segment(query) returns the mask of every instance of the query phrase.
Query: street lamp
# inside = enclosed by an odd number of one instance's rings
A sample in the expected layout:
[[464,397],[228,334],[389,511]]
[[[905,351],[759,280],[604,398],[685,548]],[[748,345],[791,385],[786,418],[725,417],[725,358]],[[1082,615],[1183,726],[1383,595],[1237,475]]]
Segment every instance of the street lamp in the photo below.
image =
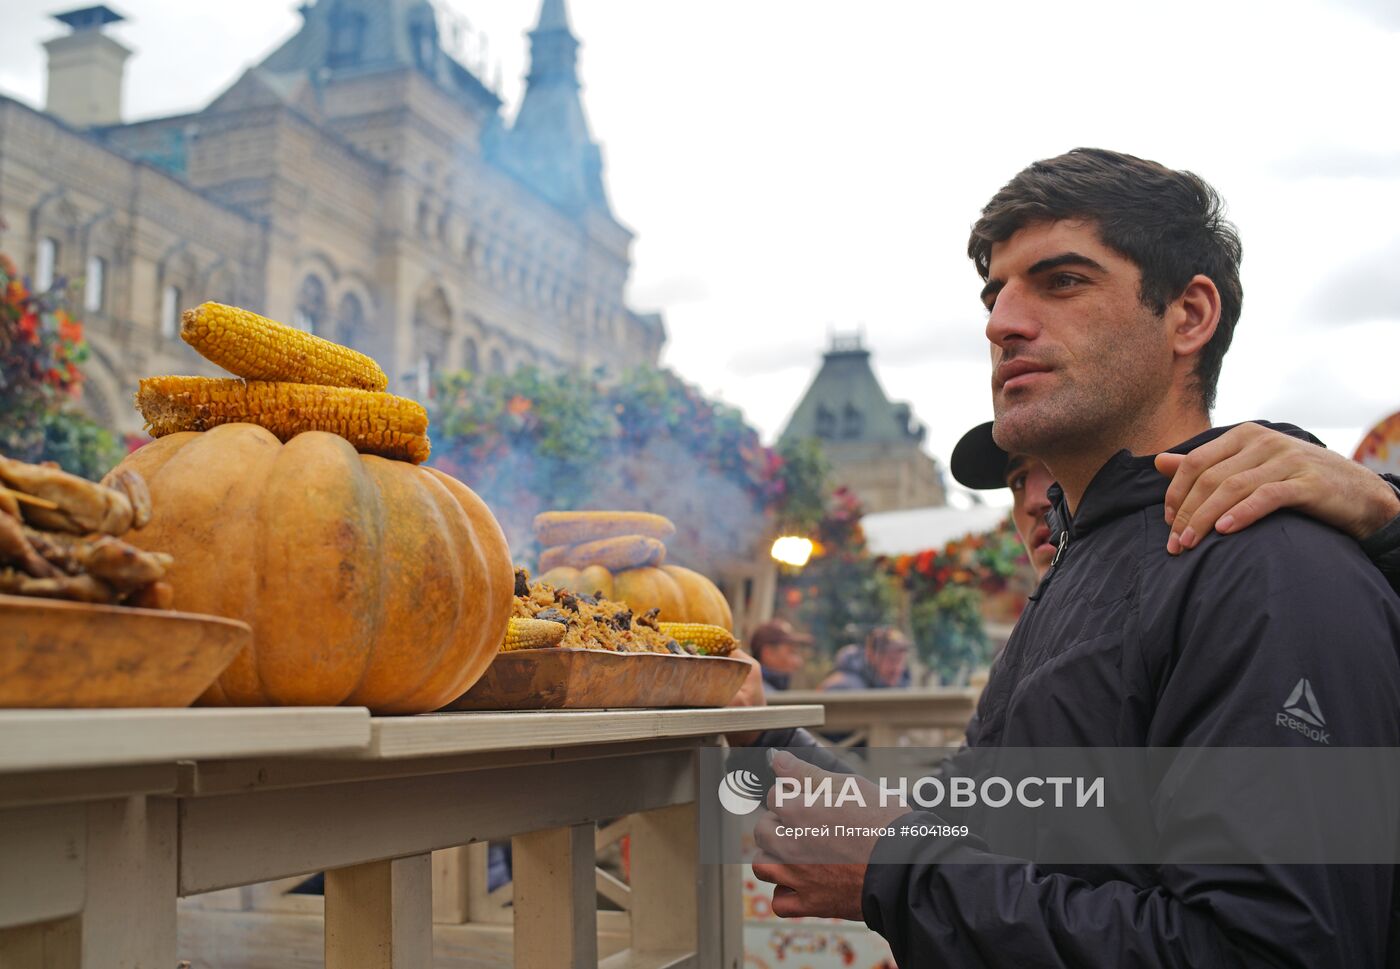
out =
[[808,538],[797,536],[783,536],[776,539],[773,544],[770,553],[772,558],[778,562],[799,569],[805,566],[809,560],[814,550],[814,543]]

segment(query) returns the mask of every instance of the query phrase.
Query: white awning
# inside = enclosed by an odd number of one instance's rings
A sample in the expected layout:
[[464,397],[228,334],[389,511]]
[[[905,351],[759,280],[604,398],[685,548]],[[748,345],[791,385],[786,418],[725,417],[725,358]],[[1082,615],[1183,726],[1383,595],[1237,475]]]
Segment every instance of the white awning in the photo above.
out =
[[1010,511],[1006,506],[978,506],[970,508],[931,507],[867,514],[861,521],[869,549],[873,554],[889,556],[914,553],[930,549],[940,549],[950,541],[969,534],[986,532],[998,526]]

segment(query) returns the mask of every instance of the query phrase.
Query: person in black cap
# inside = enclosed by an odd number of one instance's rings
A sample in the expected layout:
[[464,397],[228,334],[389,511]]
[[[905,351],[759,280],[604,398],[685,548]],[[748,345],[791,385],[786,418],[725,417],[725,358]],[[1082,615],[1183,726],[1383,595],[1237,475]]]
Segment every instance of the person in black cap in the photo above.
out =
[[[1171,554],[1182,554],[1212,532],[1235,533],[1285,507],[1318,520],[1354,537],[1396,590],[1400,593],[1400,529],[1388,529],[1390,501],[1400,490],[1391,476],[1377,474],[1335,452],[1253,422],[1238,425],[1186,456],[1163,453],[1155,461],[1159,471],[1172,477],[1165,504],[1178,508],[1167,547]],[[993,440],[993,422],[989,421],[968,430],[955,446],[950,465],[954,479],[972,490],[1011,489],[1013,522],[1038,577],[1048,570],[1056,552],[1045,517],[1051,506],[1047,492],[1054,479],[1043,463],[1024,454],[1010,455]]]
[[750,651],[762,668],[764,692],[781,691],[790,687],[792,677],[804,667],[812,642],[812,636],[798,631],[784,619],[772,619],[759,625],[749,637]]

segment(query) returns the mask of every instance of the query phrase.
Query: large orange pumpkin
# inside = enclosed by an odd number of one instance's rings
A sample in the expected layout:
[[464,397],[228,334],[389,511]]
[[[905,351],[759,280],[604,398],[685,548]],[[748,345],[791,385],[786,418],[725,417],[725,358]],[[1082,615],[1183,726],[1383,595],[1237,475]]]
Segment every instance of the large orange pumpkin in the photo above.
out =
[[606,597],[626,603],[638,614],[659,607],[661,621],[707,623],[733,630],[732,614],[728,603],[718,588],[705,576],[680,566],[667,565],[659,567],[645,567],[610,573],[598,565],[581,570],[560,566],[542,574],[538,579],[554,586],[588,594],[601,590]]
[[250,424],[230,424],[200,433],[174,433],[137,450],[122,463],[144,476],[152,494],[153,521],[131,537],[139,545],[172,553],[176,608],[243,619],[253,627],[253,641],[201,699],[219,705],[364,705],[379,713],[415,713],[437,709],[465,692],[485,671],[503,638],[513,596],[513,572],[505,537],[486,505],[465,485],[433,469],[358,453],[344,439],[328,433],[306,432],[283,444],[267,430]]

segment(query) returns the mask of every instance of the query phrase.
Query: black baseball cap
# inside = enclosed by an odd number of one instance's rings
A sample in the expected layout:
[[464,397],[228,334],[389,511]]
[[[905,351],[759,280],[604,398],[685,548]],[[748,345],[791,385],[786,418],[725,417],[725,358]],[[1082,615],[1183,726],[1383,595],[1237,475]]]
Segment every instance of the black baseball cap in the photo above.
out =
[[965,487],[977,490],[988,490],[1006,487],[1006,474],[1010,457],[993,439],[993,422],[989,421],[973,428],[964,434],[953,450],[950,466],[954,478]]

